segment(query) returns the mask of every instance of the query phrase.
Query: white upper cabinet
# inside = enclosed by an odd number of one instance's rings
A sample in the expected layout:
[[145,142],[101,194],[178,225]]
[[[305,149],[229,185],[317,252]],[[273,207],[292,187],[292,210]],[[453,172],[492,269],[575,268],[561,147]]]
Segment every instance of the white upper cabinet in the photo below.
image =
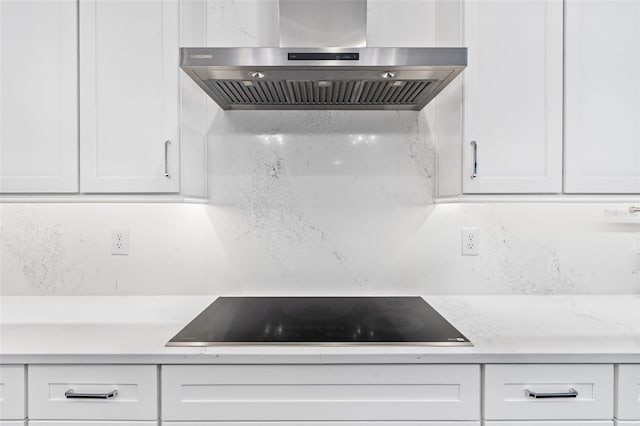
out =
[[80,59],[80,123],[81,191],[90,193],[99,192],[128,193],[179,192],[178,98],[179,84],[178,66],[179,46],[179,17],[177,0],[79,0]]
[[640,193],[640,2],[623,0],[579,1],[566,1],[565,95],[565,193]]
[[559,0],[485,1],[465,1],[464,10],[464,45],[468,47],[468,68],[464,71],[463,114],[463,151],[462,188],[464,193],[558,193],[562,191],[562,110],[563,48],[563,2]]
[[72,1],[62,1],[1,0],[0,5],[0,192],[8,193],[29,192],[52,193],[76,192],[78,187],[77,76],[77,46],[76,3]]

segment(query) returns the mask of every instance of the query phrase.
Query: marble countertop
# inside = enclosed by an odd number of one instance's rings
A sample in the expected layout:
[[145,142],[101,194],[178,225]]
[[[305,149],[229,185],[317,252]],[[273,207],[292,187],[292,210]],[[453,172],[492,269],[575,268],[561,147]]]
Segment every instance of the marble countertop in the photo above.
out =
[[275,346],[188,348],[164,347],[165,343],[185,325],[214,300],[216,296],[46,296],[38,297],[6,296],[0,298],[0,363],[297,363],[512,363],[553,362],[640,363],[640,296],[439,296],[423,296],[438,311],[473,342],[473,347],[437,347],[407,346],[343,347]]

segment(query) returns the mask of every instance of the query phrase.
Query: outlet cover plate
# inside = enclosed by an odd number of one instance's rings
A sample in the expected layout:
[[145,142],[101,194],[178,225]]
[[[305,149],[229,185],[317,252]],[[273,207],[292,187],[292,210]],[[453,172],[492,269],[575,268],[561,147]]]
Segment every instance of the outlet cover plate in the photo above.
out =
[[463,256],[479,256],[480,232],[478,228],[462,228],[461,233],[461,248]]
[[113,228],[111,234],[111,255],[129,255],[129,229],[123,228]]

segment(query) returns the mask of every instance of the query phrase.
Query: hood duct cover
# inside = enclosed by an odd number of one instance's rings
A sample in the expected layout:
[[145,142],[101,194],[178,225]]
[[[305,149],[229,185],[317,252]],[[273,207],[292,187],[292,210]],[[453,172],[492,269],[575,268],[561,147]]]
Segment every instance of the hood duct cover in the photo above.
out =
[[[420,110],[449,84],[467,66],[467,48],[381,48],[363,47],[366,43],[366,0],[280,0],[281,44],[281,48],[180,48],[180,66],[206,93],[224,109],[248,110],[307,109]],[[353,27],[341,34],[327,30],[329,22],[345,29],[345,22],[356,22]],[[347,43],[355,47],[330,47],[337,43]],[[300,47],[289,47],[297,40]]]

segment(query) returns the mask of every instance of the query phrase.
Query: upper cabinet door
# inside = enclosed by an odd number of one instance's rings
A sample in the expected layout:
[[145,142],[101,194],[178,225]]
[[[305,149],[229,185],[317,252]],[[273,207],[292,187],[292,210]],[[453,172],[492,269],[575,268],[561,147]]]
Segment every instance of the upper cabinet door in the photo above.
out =
[[2,0],[0,4],[0,192],[9,193],[29,192],[50,193],[78,192],[77,83],[77,11],[75,2],[63,0],[58,1]]
[[81,156],[81,192],[149,193],[154,192],[179,192],[178,97],[179,16],[177,0],[79,0],[80,52],[80,134]]
[[566,12],[565,145],[565,193],[640,193],[640,2],[623,0],[579,1],[571,0],[566,3]]
[[484,1],[473,0],[465,3],[464,21],[465,41],[469,53],[467,69],[463,73],[464,82],[463,193],[558,193],[562,191],[562,120],[563,4],[562,0]]

